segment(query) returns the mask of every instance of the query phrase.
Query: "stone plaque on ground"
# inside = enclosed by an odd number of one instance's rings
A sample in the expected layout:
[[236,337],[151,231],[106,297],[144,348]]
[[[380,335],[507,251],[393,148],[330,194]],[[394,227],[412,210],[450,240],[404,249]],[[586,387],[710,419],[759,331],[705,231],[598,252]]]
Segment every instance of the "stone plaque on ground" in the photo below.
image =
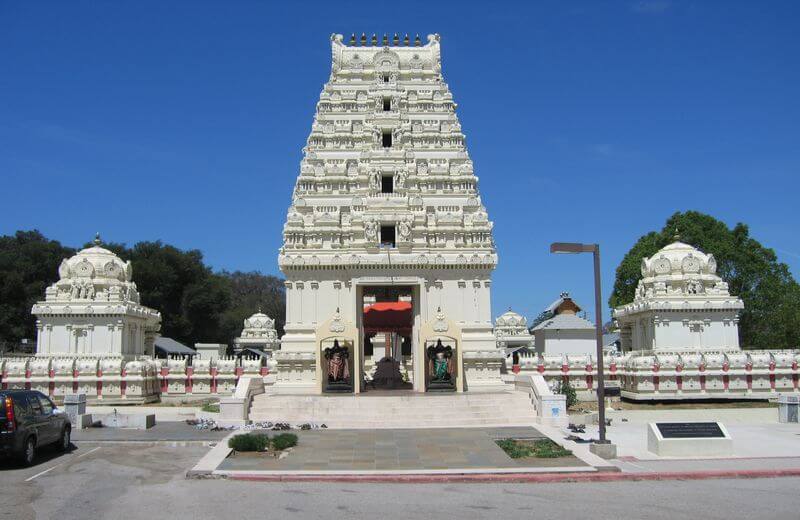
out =
[[706,438],[725,437],[725,434],[720,427],[719,423],[715,422],[678,422],[674,423],[655,423],[664,439],[677,438]]
[[723,456],[732,454],[732,440],[726,428],[720,422],[661,422],[648,424],[648,450],[656,455],[674,457]]

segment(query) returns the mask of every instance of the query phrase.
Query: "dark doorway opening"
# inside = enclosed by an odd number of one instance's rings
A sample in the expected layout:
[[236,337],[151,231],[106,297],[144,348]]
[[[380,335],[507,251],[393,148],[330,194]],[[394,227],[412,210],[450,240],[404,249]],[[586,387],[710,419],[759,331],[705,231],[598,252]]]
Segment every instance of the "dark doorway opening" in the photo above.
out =
[[393,248],[396,246],[396,235],[395,226],[381,226],[380,231],[380,240],[382,246],[389,246]]
[[394,181],[394,177],[391,175],[384,175],[381,179],[381,193],[393,193]]

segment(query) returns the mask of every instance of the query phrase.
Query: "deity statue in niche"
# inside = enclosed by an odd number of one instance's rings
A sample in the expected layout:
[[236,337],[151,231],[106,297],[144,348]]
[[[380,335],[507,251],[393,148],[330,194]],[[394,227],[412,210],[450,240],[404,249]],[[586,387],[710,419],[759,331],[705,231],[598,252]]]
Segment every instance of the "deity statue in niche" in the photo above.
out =
[[404,242],[410,241],[411,237],[411,226],[407,220],[401,220],[398,224],[397,229],[400,240]]
[[427,350],[428,364],[428,390],[438,390],[451,391],[455,389],[455,385],[453,351],[452,347],[443,345],[440,338],[434,346],[430,346]]
[[340,345],[338,340],[334,340],[334,346],[324,349],[324,356],[327,366],[327,381],[328,385],[327,389],[333,391],[349,391],[353,388],[351,387],[349,361],[349,349]]
[[364,223],[364,228],[365,240],[370,243],[375,243],[378,239],[378,229],[377,224],[374,220],[369,220]]

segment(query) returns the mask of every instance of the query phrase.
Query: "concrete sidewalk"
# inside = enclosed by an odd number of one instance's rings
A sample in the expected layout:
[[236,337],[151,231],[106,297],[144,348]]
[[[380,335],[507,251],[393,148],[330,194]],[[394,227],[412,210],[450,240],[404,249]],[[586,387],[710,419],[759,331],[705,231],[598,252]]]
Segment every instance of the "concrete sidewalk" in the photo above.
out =
[[200,406],[169,406],[125,405],[114,406],[112,405],[88,405],[86,411],[89,414],[112,414],[115,410],[119,414],[142,415],[154,414],[157,423],[162,422],[182,422],[188,419],[194,419],[201,410]]
[[172,443],[201,442],[212,442],[219,441],[228,435],[230,431],[221,431],[199,430],[194,427],[183,422],[164,422],[157,424],[153,427],[146,430],[104,427],[100,428],[76,429],[72,431],[72,439],[74,443],[93,442],[168,442]]
[[[778,412],[776,408],[746,408],[740,409],[637,410],[612,411],[606,416],[613,420],[607,431],[607,437],[617,445],[617,453],[619,457],[633,457],[639,460],[670,460],[659,456],[647,450],[647,425],[651,422],[678,422],[719,421],[725,425],[733,439],[733,455],[725,458],[756,458],[795,457],[800,455],[800,424],[778,424]],[[586,425],[586,433],[577,436],[588,439],[598,437],[597,425]],[[580,416],[570,416],[571,422],[581,422]],[[565,436],[575,434],[563,428],[561,432]],[[696,459],[705,459],[699,455]]]

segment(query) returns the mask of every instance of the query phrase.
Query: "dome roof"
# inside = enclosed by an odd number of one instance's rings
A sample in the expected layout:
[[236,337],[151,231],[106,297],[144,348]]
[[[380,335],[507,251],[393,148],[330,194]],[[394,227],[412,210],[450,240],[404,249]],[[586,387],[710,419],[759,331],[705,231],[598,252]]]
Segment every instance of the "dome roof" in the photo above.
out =
[[712,254],[706,254],[690,245],[677,240],[666,246],[649,258],[643,258],[641,266],[642,276],[646,278],[663,275],[680,275],[703,274],[716,275],[717,263]]
[[259,311],[248,318],[244,320],[244,329],[260,329],[265,330],[274,329],[274,320],[267,315]]
[[[130,261],[125,262],[110,250],[103,248],[98,234],[94,241],[94,245],[80,251],[70,258],[62,260],[58,270],[59,280],[45,290],[45,298],[46,302],[87,302],[91,301],[124,302],[140,305],[140,298],[135,284],[132,280],[132,267]],[[147,312],[158,313],[150,308]]]
[[244,326],[241,335],[233,341],[239,346],[245,345],[272,348],[277,347],[278,337],[275,327],[275,320],[263,313],[259,311],[244,320]]
[[98,234],[94,241],[95,245],[82,250],[69,259],[64,259],[59,268],[59,276],[61,280],[90,280],[112,284],[116,282],[130,282],[132,277],[132,269],[130,261],[124,262],[114,253],[100,246],[101,242]]
[[643,259],[641,265],[642,279],[638,282],[633,301],[614,310],[614,314],[616,318],[650,309],[658,309],[662,311],[673,309],[739,309],[744,307],[741,300],[730,294],[728,284],[716,274],[717,264],[712,254],[707,254],[692,246],[680,241],[677,236],[675,241],[661,249],[651,257]]
[[525,317],[509,309],[509,310],[496,319],[495,323],[496,327],[526,327],[527,321]]

